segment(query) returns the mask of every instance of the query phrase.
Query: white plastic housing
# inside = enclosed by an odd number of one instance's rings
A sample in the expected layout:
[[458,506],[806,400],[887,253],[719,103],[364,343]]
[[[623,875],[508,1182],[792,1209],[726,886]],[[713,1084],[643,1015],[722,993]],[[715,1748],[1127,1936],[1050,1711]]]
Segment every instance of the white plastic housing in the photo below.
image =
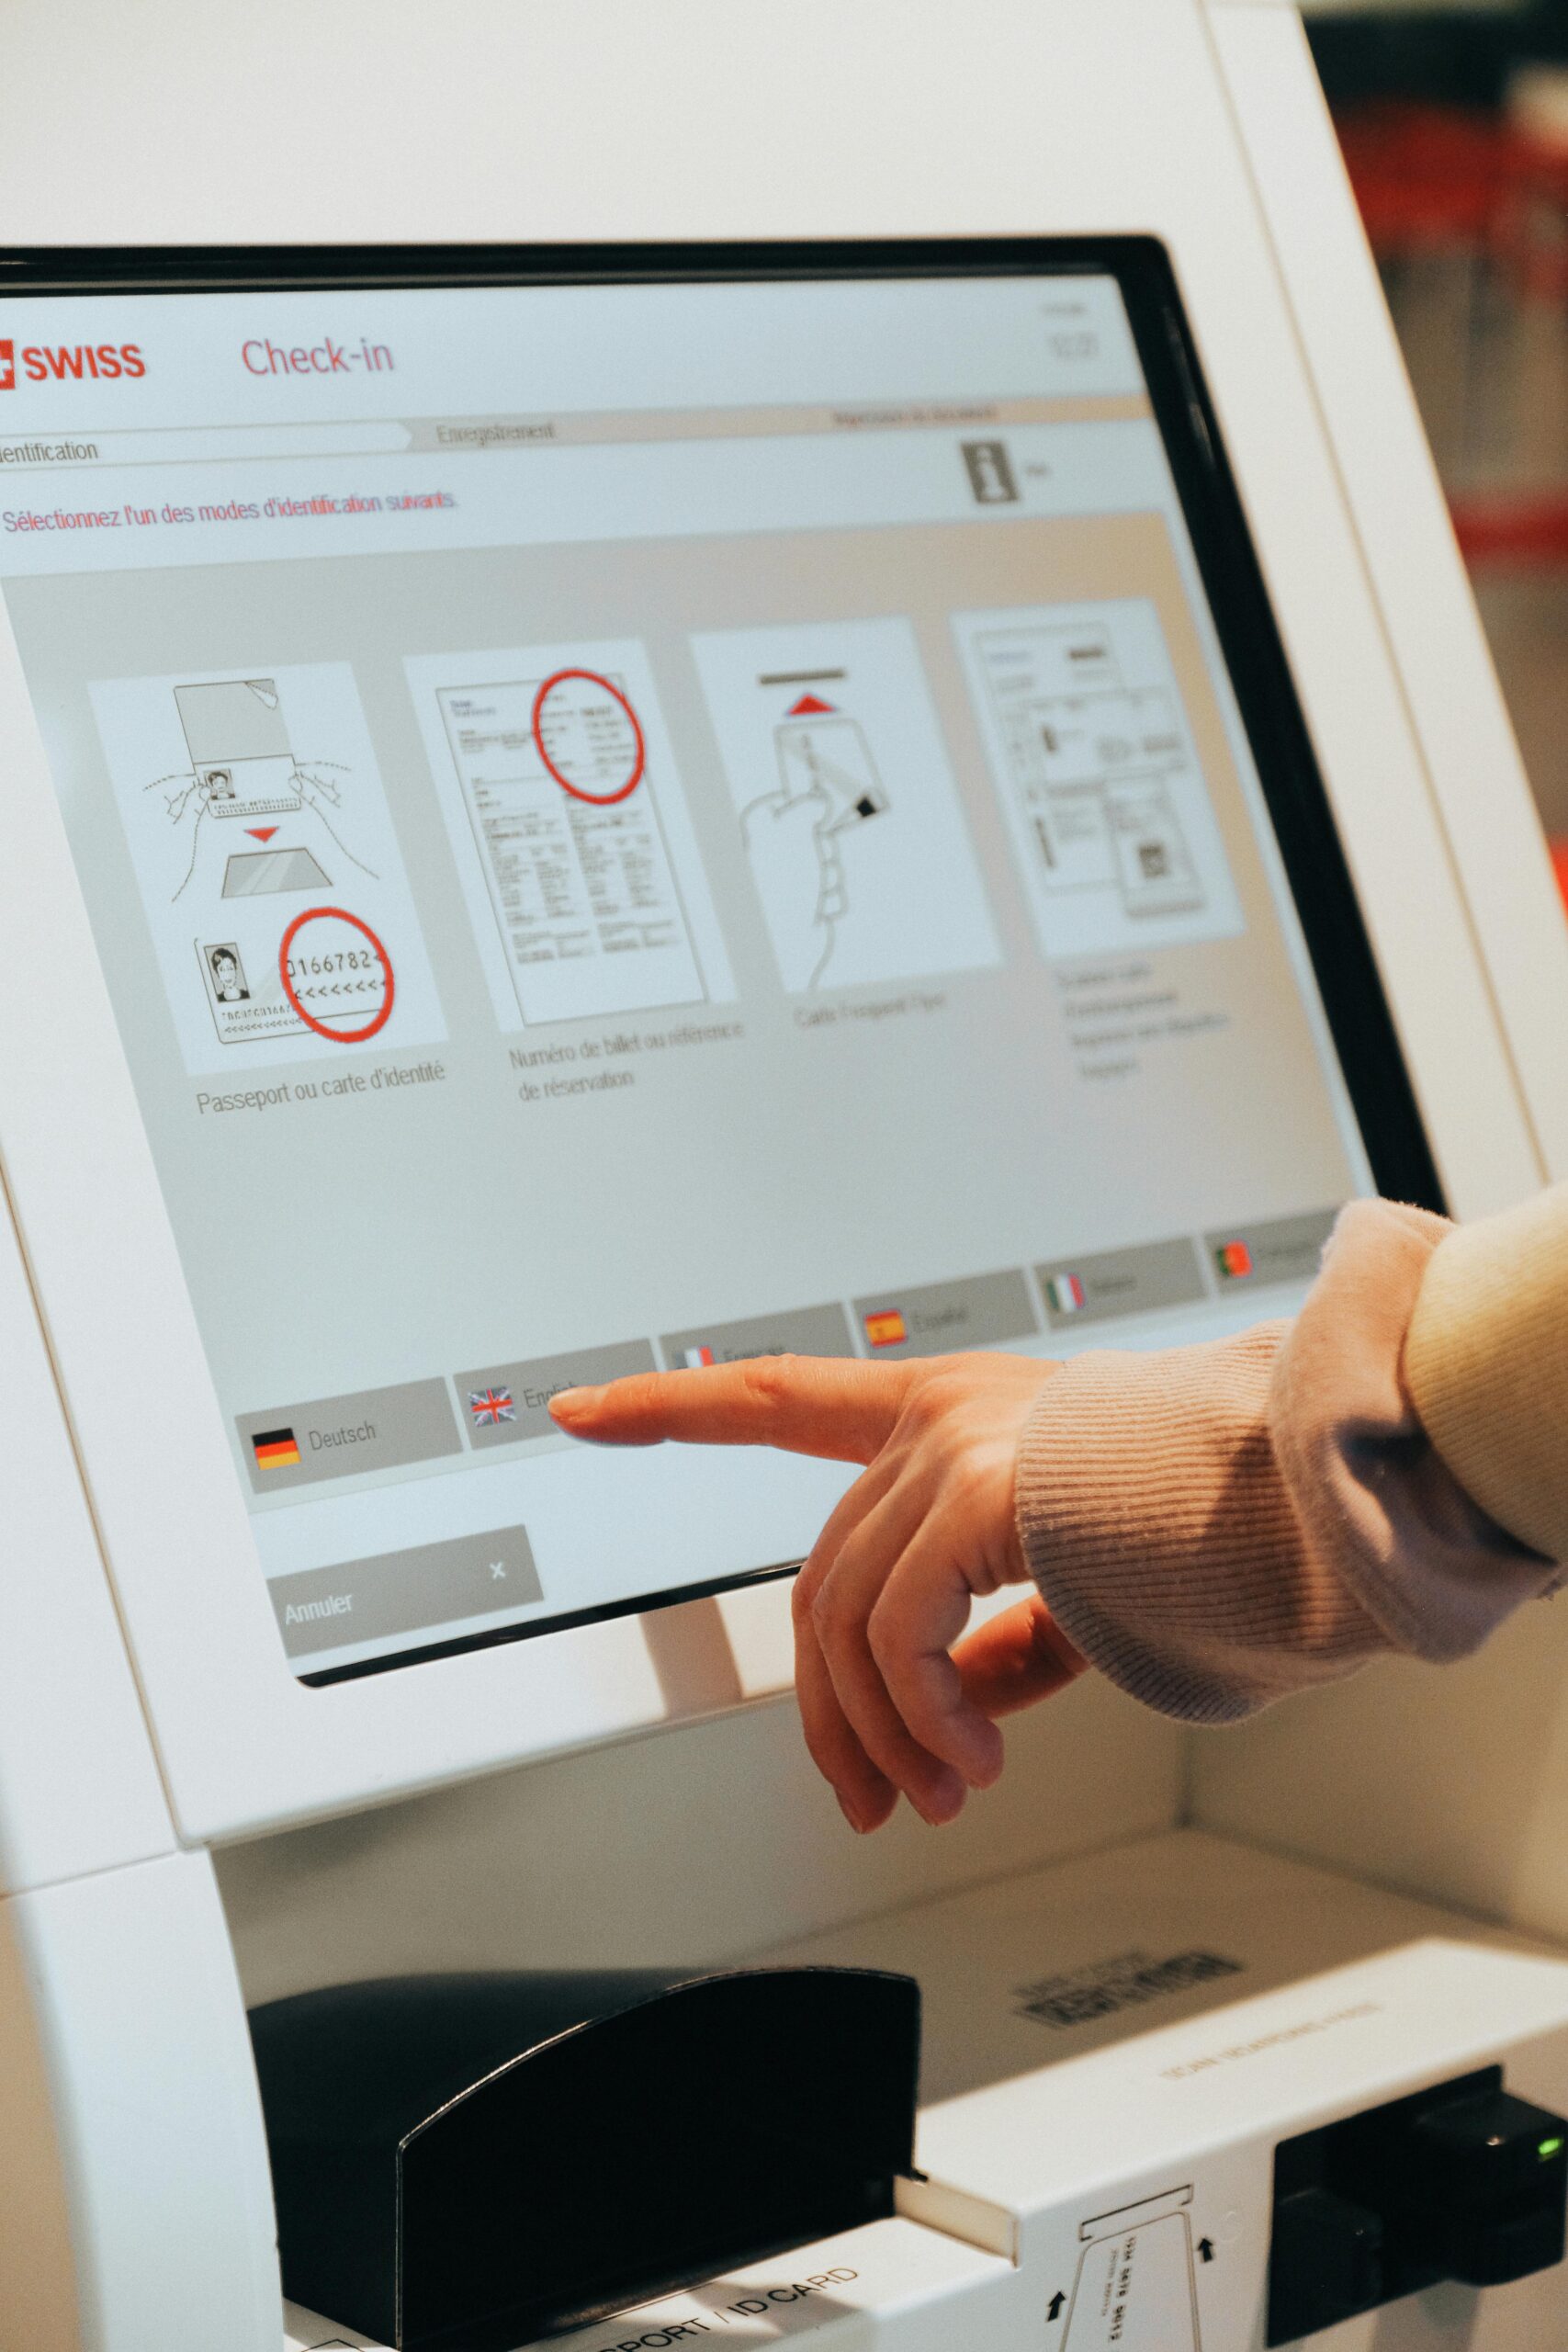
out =
[[[795,1947],[777,1958],[910,1969],[925,1996],[926,2096],[916,2154],[925,2179],[903,2185],[900,2210],[1012,2260],[1025,2319],[1017,2341],[1038,2343],[1055,2295],[1063,2296],[1052,2352],[1255,2352],[1263,2341],[1274,2153],[1279,2141],[1499,2062],[1511,2092],[1559,2114],[1568,2109],[1568,1962],[1512,1950],[1469,1920],[1192,1832],[1126,1847]],[[1562,2267],[1497,2290],[1433,2289],[1334,2331],[1334,2352],[1561,2352],[1568,2344],[1568,2305]],[[1130,2276],[1119,2327],[1103,2290],[1125,2267]]]
[[0,2343],[10,2352],[277,2352],[281,2299],[260,2106],[232,1954],[208,1856],[171,1856],[0,1902]]
[[[1568,1962],[1510,1950],[1462,1919],[1190,1832],[1144,1842],[884,1918],[772,1957],[908,1968],[923,1984],[931,2099],[922,2111],[917,2156],[924,2177],[900,2185],[902,2219],[737,2270],[705,2286],[554,2340],[563,2352],[658,2352],[714,2338],[757,2349],[789,2335],[889,2352],[1257,2352],[1263,2342],[1275,2146],[1300,2132],[1498,2063],[1511,2091],[1558,2113],[1568,2104]],[[1568,2340],[1562,2267],[1493,2290],[1431,2288],[1315,2339],[1344,2352],[1562,2352]],[[290,2316],[289,2351],[369,2340],[299,2312]],[[1082,2022],[1052,2023],[1039,2005],[1077,1994]]]

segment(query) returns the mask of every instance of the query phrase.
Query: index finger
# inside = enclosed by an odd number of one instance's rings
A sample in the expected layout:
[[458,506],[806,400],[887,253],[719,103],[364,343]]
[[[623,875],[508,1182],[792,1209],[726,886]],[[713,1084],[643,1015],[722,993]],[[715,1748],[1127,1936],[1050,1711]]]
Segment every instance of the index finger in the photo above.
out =
[[882,1449],[918,1368],[907,1363],[874,1364],[849,1359],[778,1355],[669,1374],[635,1374],[604,1386],[566,1390],[550,1401],[551,1415],[569,1434],[598,1442],[647,1445],[665,1441],[717,1445],[763,1445],[834,1460],[867,1463]]

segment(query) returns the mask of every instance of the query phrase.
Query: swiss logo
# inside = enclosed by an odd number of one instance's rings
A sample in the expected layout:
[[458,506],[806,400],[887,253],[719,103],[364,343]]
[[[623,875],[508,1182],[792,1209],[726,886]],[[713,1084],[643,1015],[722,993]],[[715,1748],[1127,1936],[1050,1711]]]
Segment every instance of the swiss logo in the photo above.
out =
[[0,339],[0,390],[10,390],[16,388],[16,371],[14,341]]

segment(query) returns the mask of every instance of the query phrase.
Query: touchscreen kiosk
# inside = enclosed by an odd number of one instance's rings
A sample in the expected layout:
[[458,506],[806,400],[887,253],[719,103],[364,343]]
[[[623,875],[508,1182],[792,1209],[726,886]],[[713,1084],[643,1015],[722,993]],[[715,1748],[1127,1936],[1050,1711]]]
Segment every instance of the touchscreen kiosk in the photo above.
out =
[[[707,256],[665,277],[576,254],[512,282],[481,282],[471,260],[404,285],[303,258],[225,286],[198,264],[137,288],[30,288],[6,313],[3,592],[288,1669],[321,1683],[779,1573],[807,1548],[844,1474],[757,1453],[615,1459],[564,1440],[546,1409],[565,1385],[787,1351],[892,1360],[983,1345],[1036,1352],[1189,1340],[1294,1304],[1341,1201],[1374,1186],[1429,1199],[1434,1182],[1166,260],[1150,243]],[[157,1396],[124,1396],[151,1454],[168,1443]]]

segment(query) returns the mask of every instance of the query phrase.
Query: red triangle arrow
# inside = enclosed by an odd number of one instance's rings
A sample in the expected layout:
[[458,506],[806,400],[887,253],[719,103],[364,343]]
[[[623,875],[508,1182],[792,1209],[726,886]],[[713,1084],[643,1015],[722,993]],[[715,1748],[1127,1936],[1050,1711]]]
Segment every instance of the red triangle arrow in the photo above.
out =
[[246,829],[249,836],[265,843],[272,839],[279,829],[276,826]]
[[790,717],[832,713],[836,707],[810,693],[806,693],[790,708],[786,715]]

